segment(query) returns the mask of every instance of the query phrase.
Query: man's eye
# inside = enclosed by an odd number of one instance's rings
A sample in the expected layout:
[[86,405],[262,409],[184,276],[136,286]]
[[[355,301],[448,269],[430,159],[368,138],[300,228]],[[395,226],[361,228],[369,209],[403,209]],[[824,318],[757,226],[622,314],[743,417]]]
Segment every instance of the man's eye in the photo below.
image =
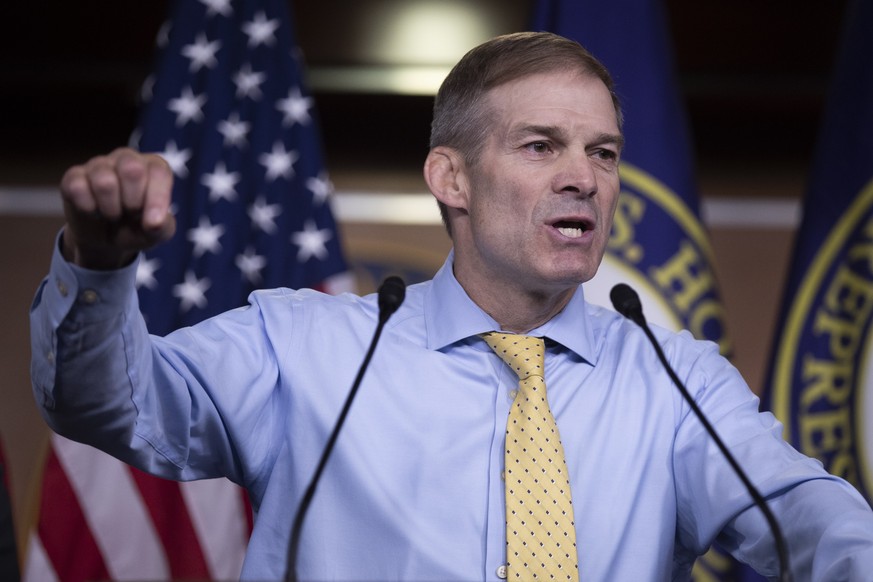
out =
[[546,142],[538,141],[527,144],[527,149],[537,154],[548,153],[550,150],[549,146]]
[[605,149],[599,149],[594,152],[595,156],[603,160],[612,161],[617,159],[617,153],[611,150]]

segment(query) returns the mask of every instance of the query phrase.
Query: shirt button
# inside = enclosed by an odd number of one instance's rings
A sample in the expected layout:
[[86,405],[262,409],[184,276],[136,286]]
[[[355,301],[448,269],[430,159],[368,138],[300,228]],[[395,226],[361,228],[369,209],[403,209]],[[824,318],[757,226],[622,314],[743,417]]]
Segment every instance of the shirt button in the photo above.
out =
[[506,565],[502,565],[497,568],[496,573],[497,577],[501,579],[506,579],[507,577],[507,567]]
[[81,301],[87,304],[92,304],[96,303],[98,299],[98,295],[96,291],[89,289],[84,291],[81,295]]
[[501,480],[505,481],[506,479],[506,474],[505,470],[503,471],[501,471],[500,478],[501,476]]
[[516,389],[509,391],[509,395],[510,399],[514,401],[518,395],[518,390],[514,390]]
[[59,292],[62,297],[67,297],[68,293],[69,293],[68,289],[66,285],[63,281],[59,280],[57,282],[57,287]]
[[54,363],[55,359],[55,355],[53,351],[50,351],[46,353],[46,358],[49,363]]

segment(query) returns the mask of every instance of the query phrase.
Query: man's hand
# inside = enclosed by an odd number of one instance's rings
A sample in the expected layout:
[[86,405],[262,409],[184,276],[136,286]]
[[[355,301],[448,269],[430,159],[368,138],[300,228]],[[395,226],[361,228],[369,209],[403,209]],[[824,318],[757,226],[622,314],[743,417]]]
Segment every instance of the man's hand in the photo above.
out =
[[169,211],[172,191],[173,174],[167,163],[157,154],[142,154],[128,148],[120,148],[107,155],[93,158],[84,164],[70,167],[62,178],[60,187],[67,222],[63,237],[63,253],[67,259],[82,267],[100,270],[120,268],[133,260],[138,253],[169,239],[175,231],[175,219]]

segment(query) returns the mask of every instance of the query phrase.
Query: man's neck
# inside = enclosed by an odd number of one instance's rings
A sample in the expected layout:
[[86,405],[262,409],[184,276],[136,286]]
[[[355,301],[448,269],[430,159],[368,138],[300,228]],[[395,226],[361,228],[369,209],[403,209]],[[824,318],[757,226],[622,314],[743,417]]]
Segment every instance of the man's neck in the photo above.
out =
[[471,299],[501,326],[501,330],[514,333],[525,333],[546,323],[563,310],[576,291],[576,287],[551,292],[530,290],[514,285],[477,285],[475,279],[471,280],[464,277],[462,273],[455,272],[456,279]]

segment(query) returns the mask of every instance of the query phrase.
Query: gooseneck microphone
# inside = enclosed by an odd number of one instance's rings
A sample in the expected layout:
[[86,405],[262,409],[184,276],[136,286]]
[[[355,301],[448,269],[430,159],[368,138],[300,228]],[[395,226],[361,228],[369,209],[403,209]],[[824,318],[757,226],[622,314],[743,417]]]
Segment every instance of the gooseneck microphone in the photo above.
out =
[[720,450],[744,485],[756,505],[764,515],[773,534],[780,567],[780,582],[791,582],[791,577],[787,549],[781,529],[766,501],[745,473],[715,430],[668,362],[662,349],[648,325],[643,314],[641,302],[637,293],[627,284],[621,283],[614,286],[610,293],[610,298],[616,311],[640,326],[655,349],[659,359],[670,377],[698,419]]
[[406,286],[403,280],[396,276],[389,276],[383,282],[378,291],[379,322],[384,324],[388,319],[399,307],[402,303],[405,297]]
[[399,277],[391,276],[384,280],[378,291],[378,302],[379,310],[378,323],[372,340],[332,432],[323,451],[319,464],[300,502],[291,531],[287,555],[285,582],[297,582],[296,567],[303,524],[321,476],[330,456],[370,361],[385,324],[402,303],[405,297],[405,283]]

